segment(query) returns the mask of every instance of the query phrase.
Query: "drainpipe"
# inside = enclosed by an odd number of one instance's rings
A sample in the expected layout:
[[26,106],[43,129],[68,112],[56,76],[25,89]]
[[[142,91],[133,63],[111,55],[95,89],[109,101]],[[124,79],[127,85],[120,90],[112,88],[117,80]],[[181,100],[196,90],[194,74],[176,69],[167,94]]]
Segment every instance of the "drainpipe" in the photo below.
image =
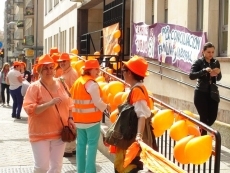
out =
[[133,34],[132,35],[133,31],[132,28],[133,30],[133,8],[134,0],[130,0],[130,55],[131,57],[132,47],[132,36]]
[[35,61],[38,55],[38,0],[36,0],[36,43],[35,47],[36,47],[35,57],[34,61]]

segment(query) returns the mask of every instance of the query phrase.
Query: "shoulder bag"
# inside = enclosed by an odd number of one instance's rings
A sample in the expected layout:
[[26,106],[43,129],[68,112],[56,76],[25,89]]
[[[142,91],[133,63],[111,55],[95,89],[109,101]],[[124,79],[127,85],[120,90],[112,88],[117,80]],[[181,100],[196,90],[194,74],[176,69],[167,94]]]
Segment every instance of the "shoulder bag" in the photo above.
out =
[[[76,140],[76,132],[75,132],[68,127],[70,126],[65,126],[60,115],[57,105],[55,103],[55,107],[59,115],[61,123],[62,123],[63,127],[61,134],[61,138],[63,142],[71,142]],[[53,97],[49,91],[44,84],[40,81],[40,82],[43,86],[48,92],[50,95],[52,99]],[[60,80],[62,84],[63,84],[61,80]],[[65,89],[66,91],[66,87],[64,87]]]
[[210,86],[210,95],[212,99],[219,103],[220,101],[220,97],[218,87],[215,83],[211,83]]
[[[138,119],[136,113],[132,104],[130,104],[130,99],[133,88],[132,88],[127,98],[127,101],[123,104],[122,104],[118,107],[119,113],[117,120],[110,126],[105,135],[104,139],[106,143],[117,147],[126,150],[135,140],[137,132]],[[152,128],[150,124],[152,116],[146,119],[145,129],[143,135],[143,141],[147,143],[150,146],[157,150],[157,146],[156,142],[155,137],[151,128]],[[137,87],[141,89],[143,93],[144,93],[143,89],[139,86],[135,86],[134,88]]]

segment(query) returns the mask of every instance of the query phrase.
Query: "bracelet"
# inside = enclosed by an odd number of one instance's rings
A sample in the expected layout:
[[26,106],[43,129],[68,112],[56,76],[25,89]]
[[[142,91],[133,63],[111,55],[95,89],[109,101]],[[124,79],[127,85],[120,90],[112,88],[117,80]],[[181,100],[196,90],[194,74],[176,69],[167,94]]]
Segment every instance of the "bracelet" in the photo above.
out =
[[142,133],[137,133],[136,136],[142,137],[143,136]]
[[73,120],[73,117],[68,117],[68,120],[71,119]]

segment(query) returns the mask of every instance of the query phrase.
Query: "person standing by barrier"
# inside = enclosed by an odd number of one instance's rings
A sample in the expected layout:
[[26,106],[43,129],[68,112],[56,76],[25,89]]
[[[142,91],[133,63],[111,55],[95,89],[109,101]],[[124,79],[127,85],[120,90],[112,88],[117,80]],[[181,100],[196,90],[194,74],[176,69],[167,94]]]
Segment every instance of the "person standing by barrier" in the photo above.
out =
[[87,60],[83,69],[83,75],[79,77],[72,87],[71,90],[71,94],[74,100],[75,105],[73,111],[74,122],[76,123],[77,131],[77,146],[76,150],[77,170],[78,173],[96,173],[96,156],[99,138],[100,136],[100,122],[102,119],[102,114],[107,108],[110,112],[110,107],[105,103],[101,99],[102,95],[102,91],[100,90],[99,86],[95,80],[98,76],[100,72],[98,60],[94,59],[95,60]]
[[[132,92],[130,98],[130,102],[134,107],[134,109],[138,118],[136,141],[142,141],[142,137],[145,137],[150,132],[144,129],[151,128],[150,121],[151,114],[150,105],[148,94],[147,90],[143,83],[144,78],[149,75],[147,71],[148,65],[145,59],[141,57],[137,56],[133,56],[129,61],[125,62],[123,62],[124,64],[121,71],[122,71],[125,82],[126,82],[131,85],[130,86],[132,90]],[[125,156],[126,150],[116,147],[115,159],[114,161],[115,173],[136,173],[139,171],[143,170],[143,164],[140,160],[140,156],[138,154],[131,163],[125,168],[123,167]],[[155,137],[152,131],[151,130],[152,133],[150,138],[146,139],[143,138],[143,141],[155,150],[158,151],[158,148],[156,142]],[[137,86],[141,86],[141,89],[138,87]]]
[[[60,67],[63,71],[61,78],[64,79],[65,83],[67,84],[68,88],[71,88],[74,82],[77,80],[78,76],[77,72],[71,66],[70,57],[68,53],[62,53],[57,61],[58,62]],[[66,157],[72,157],[74,153],[75,155],[76,153],[76,141],[72,141],[74,142],[67,143],[66,146],[65,151],[63,156]]]
[[[218,107],[219,103],[210,97],[210,89],[211,83],[216,83],[216,81],[220,81],[222,77],[221,71],[220,68],[220,64],[218,60],[213,58],[215,48],[213,44],[209,42],[207,42],[203,47],[203,56],[195,61],[191,67],[191,71],[189,75],[189,79],[193,80],[197,79],[197,81],[194,93],[194,103],[200,117],[200,121],[204,123],[209,126],[212,126],[215,121],[217,117],[218,111]],[[208,133],[204,130],[201,131],[202,135],[206,135]]]
[[[11,66],[7,63],[4,63],[3,67],[1,71],[0,77],[1,81],[0,79],[1,85],[1,92],[2,106],[5,106],[6,101],[7,102],[7,106],[9,106],[10,96],[9,90],[9,86],[6,81],[6,77],[9,71],[10,67]],[[5,97],[5,89],[6,91],[6,100]]]
[[25,80],[22,76],[20,72],[21,67],[21,63],[17,61],[16,60],[13,64],[13,69],[10,70],[7,75],[6,79],[6,83],[10,85],[9,88],[11,96],[13,100],[12,117],[13,118],[21,119],[21,117],[20,115],[23,102],[23,97],[21,93],[22,83],[23,80]]
[[62,141],[61,136],[61,132],[63,128],[63,123],[66,127],[68,125],[72,130],[76,130],[75,125],[72,119],[72,111],[73,104],[72,100],[67,93],[63,85],[60,80],[53,77],[54,75],[55,64],[48,54],[40,57],[36,68],[39,74],[40,78],[39,80],[32,83],[29,87],[24,98],[23,106],[28,116],[29,134],[29,138],[33,152],[34,158],[34,173],[61,173],[63,156],[66,143]]

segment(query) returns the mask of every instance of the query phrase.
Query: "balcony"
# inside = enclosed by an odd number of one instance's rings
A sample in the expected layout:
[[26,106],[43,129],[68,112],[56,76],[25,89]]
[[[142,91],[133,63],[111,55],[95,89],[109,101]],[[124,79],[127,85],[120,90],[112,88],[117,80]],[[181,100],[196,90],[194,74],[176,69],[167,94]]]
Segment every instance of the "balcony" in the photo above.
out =
[[27,35],[29,36],[24,36],[24,44],[28,46],[33,46],[34,44],[34,35]]
[[9,14],[13,15],[14,13],[14,9],[7,9],[7,14]]
[[24,17],[34,17],[34,8],[32,7],[26,7]]
[[14,5],[12,4],[8,4],[7,7],[8,10],[14,9]]
[[15,29],[14,25],[8,25],[7,29],[10,31],[14,31]]
[[23,40],[23,31],[18,29],[17,29],[14,34],[14,40]]
[[19,28],[23,28],[24,26],[24,21],[22,20],[18,20],[17,23],[17,27]]
[[23,7],[24,3],[24,1],[22,0],[14,0],[14,2],[17,6],[22,7]]

